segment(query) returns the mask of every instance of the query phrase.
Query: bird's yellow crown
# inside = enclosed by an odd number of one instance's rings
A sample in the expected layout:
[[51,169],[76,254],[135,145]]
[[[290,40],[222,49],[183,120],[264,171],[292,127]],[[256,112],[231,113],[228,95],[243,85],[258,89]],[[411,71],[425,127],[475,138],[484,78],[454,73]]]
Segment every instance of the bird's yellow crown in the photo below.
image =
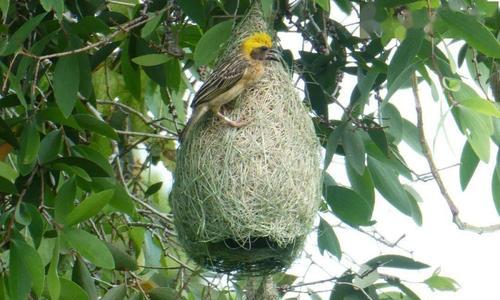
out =
[[271,48],[272,46],[272,40],[269,34],[268,34],[264,32],[258,32],[253,34],[244,40],[242,44],[242,51],[245,56],[249,57],[251,52],[255,49],[264,46]]

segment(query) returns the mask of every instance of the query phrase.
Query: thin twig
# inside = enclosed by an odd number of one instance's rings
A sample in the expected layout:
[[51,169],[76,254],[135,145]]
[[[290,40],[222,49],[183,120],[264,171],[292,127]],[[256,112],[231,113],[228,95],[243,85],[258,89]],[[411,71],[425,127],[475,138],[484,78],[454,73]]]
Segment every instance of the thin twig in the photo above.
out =
[[176,140],[177,138],[176,136],[170,135],[165,135],[150,133],[140,132],[136,132],[120,130],[115,130],[118,134],[125,135],[134,136],[138,136],[152,138],[164,139],[171,140]]
[[[99,41],[88,45],[84,47],[67,51],[60,52],[39,56],[23,50],[19,52],[19,54],[30,57],[34,58],[41,61],[41,60],[72,55],[88,51],[95,48],[107,43],[124,31],[127,32],[146,23],[151,19],[146,16],[141,16],[133,20],[120,27],[121,30],[117,30]],[[156,12],[162,14],[163,10]]]
[[170,223],[174,221],[166,214],[160,212],[150,205],[137,197],[134,195],[130,193],[129,194],[129,195],[133,200],[141,205],[147,209],[147,210],[156,215],[162,219]]
[[156,120],[151,120],[143,114],[135,109],[125,104],[121,103],[117,101],[101,100],[99,100],[95,101],[99,104],[106,105],[113,105],[118,107],[121,109],[125,110],[125,111],[133,114],[140,118],[144,123],[148,125],[156,128],[160,130],[170,132],[168,133],[176,134],[176,132],[172,132],[169,128],[166,127],[156,123]]
[[2,88],[2,91],[1,89],[2,94],[5,94],[8,85],[9,77],[11,73],[14,63],[19,53],[18,51],[17,53],[15,53],[12,59],[10,64],[9,65],[8,71],[6,72]]

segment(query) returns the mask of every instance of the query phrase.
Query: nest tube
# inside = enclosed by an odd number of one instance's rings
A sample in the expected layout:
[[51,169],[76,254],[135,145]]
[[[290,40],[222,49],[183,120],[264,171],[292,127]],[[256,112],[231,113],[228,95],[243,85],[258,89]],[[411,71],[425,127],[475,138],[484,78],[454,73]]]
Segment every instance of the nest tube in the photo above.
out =
[[[241,128],[232,128],[221,122],[213,114],[197,123],[178,150],[174,184],[170,199],[178,237],[187,254],[199,264],[216,271],[262,274],[278,271],[288,267],[302,249],[305,238],[311,229],[321,196],[321,177],[319,147],[312,122],[293,85],[290,76],[281,63],[273,62],[266,67],[265,76],[253,87],[245,91],[240,97],[223,108],[230,119],[250,119],[249,124]],[[234,39],[228,44],[219,60],[239,49],[240,42],[252,33],[268,30],[258,6],[254,5],[245,18],[234,30]]]

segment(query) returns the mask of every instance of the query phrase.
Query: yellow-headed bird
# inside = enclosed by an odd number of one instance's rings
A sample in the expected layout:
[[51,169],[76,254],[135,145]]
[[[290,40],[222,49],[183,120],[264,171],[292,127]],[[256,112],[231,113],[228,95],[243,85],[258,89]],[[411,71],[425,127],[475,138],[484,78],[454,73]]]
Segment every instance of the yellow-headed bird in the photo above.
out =
[[223,115],[220,111],[221,106],[229,102],[238,96],[246,89],[252,86],[264,75],[265,63],[270,60],[279,61],[278,52],[272,48],[272,39],[267,33],[261,32],[257,32],[244,39],[242,43],[238,54],[222,62],[212,73],[196,94],[191,105],[193,112],[191,117],[183,131],[181,138],[186,137],[193,126],[209,111],[211,111],[227,124],[234,127],[240,127],[246,124],[246,122],[232,120]]

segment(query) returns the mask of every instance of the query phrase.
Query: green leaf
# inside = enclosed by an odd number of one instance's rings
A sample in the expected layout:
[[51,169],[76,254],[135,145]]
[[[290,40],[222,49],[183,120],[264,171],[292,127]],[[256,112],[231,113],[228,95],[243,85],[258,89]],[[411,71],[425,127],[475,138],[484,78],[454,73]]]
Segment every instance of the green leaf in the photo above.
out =
[[364,144],[360,134],[353,126],[347,126],[343,132],[342,139],[342,144],[345,152],[345,156],[348,164],[354,168],[358,174],[363,174],[365,169],[365,153],[366,155]]
[[22,132],[20,142],[20,146],[19,159],[22,164],[31,164],[37,157],[40,144],[40,139],[38,131],[35,122],[29,122],[25,127]]
[[145,193],[145,195],[146,197],[152,195],[156,193],[161,189],[163,182],[161,181],[156,183],[155,183],[149,187],[148,188]]
[[11,251],[14,251],[20,254],[20,258],[25,267],[28,272],[24,275],[28,275],[30,280],[26,280],[32,283],[32,290],[39,298],[42,293],[44,286],[45,276],[45,272],[43,264],[41,259],[38,253],[33,247],[29,245],[23,240],[15,238],[17,239],[11,239],[12,246]]
[[122,284],[123,285],[116,286],[110,289],[101,299],[102,300],[120,300],[125,299],[127,290],[126,286]]
[[26,265],[23,256],[26,254],[21,251],[19,244],[16,247],[16,243],[17,242],[13,241],[14,246],[10,249],[9,256],[9,271],[8,284],[10,295],[12,300],[23,300],[28,299],[28,295],[30,291],[32,283],[31,276],[26,276],[29,272]]
[[339,145],[341,138],[346,126],[346,124],[345,123],[338,126],[329,134],[327,142],[326,149],[324,164],[324,169],[326,170],[330,164],[336,151],[338,145]]
[[416,261],[411,258],[406,257],[398,255],[384,255],[373,258],[365,263],[365,264],[373,268],[383,267],[396,268],[406,269],[413,270],[417,270],[426,268],[430,267],[429,265]]
[[165,287],[159,287],[152,289],[150,293],[151,300],[165,300],[176,299],[178,294],[177,291],[171,288]]
[[14,182],[18,176],[19,175],[15,169],[14,169],[8,164],[2,161],[0,161],[0,176],[5,178],[12,182]]
[[366,300],[369,299],[365,297],[365,291],[362,291],[356,287],[352,284],[353,280],[354,274],[346,272],[336,281],[344,283],[346,284],[336,284],[333,289],[330,295],[330,300]]
[[273,4],[274,0],[261,0],[261,3],[263,15],[265,19],[269,19],[272,15],[273,11]]
[[406,190],[409,202],[411,209],[411,216],[414,221],[418,226],[422,226],[422,213],[418,204],[418,202],[416,196],[420,197],[417,193],[408,186],[404,186],[405,190]]
[[370,156],[368,158],[368,168],[372,176],[376,188],[384,197],[387,201],[404,214],[411,216],[412,214],[411,204],[406,192],[400,183],[396,172]]
[[365,76],[363,73],[363,70],[360,66],[358,69],[358,81],[357,88],[359,91],[359,97],[354,104],[359,105],[366,105],[368,101],[370,93],[376,80],[380,73],[379,71],[374,68],[369,69]]
[[384,7],[391,7],[402,6],[402,5],[420,1],[421,0],[377,0],[376,3]]
[[[9,75],[10,88],[15,92],[20,103],[21,103],[25,110],[28,110],[28,106],[25,98],[24,91],[23,87],[20,80],[14,73],[10,72]],[[0,66],[5,74],[9,72],[7,68],[0,61]]]
[[[389,99],[391,95],[388,91],[396,91],[403,83],[402,76],[407,73],[409,68],[412,64],[413,60],[417,55],[424,39],[424,33],[422,29],[412,29],[407,30],[406,37],[396,51],[388,67],[387,74],[387,80],[388,94],[385,101]],[[405,81],[410,77],[404,76]],[[401,78],[401,80],[397,79]]]
[[330,0],[314,0],[324,11],[329,12],[330,10]]
[[104,168],[92,161],[88,159],[80,157],[70,156],[72,157],[67,157],[59,158],[50,163],[55,165],[58,164],[64,164],[70,166],[77,167],[84,170],[86,173],[92,177],[108,177],[110,176]]
[[358,174],[349,164],[345,164],[346,172],[352,187],[352,189],[365,199],[372,208],[374,207],[375,199],[375,194],[373,181],[370,173],[367,168],[362,175]]
[[462,190],[465,190],[471,179],[476,169],[479,162],[479,159],[472,148],[468,142],[465,142],[462,152],[461,156],[460,171],[460,182]]
[[8,297],[8,292],[6,284],[7,275],[1,274],[0,275],[0,299],[10,300],[9,295]]
[[[10,0],[1,0],[0,3],[0,9],[2,13],[3,19],[3,24],[6,24],[6,21],[8,14],[10,4]],[[0,274],[0,287],[2,286],[3,282],[3,278]],[[0,292],[0,296],[2,295]]]
[[95,97],[92,82],[92,71],[90,65],[90,59],[88,55],[81,54],[78,55],[79,67],[78,66],[79,72],[79,91],[81,96],[90,101],[91,104],[95,105],[95,99],[92,98]]
[[443,291],[457,291],[460,286],[453,278],[443,276],[439,276],[439,274],[437,273],[433,273],[431,277],[427,278],[423,283],[427,284],[430,289],[434,291],[436,290]]
[[114,172],[107,158],[104,157],[99,151],[95,150],[91,147],[86,145],[77,145],[72,147],[72,151],[77,155],[84,157],[84,158],[92,161],[97,164],[107,172],[110,177],[114,177]]
[[50,165],[51,170],[58,170],[63,171],[69,175],[75,175],[83,179],[88,182],[92,181],[91,177],[89,175],[84,169],[77,166],[68,165],[63,163],[55,163]]
[[80,82],[79,61],[77,55],[70,55],[68,56],[64,56],[59,59],[56,64],[54,73],[53,84],[54,94],[56,102],[61,111],[66,118],[70,116],[77,100],[77,93],[79,89]]
[[[405,298],[405,299],[412,300],[420,300],[420,297],[414,292],[406,286],[402,284],[400,280],[399,280],[388,278],[386,281],[391,285],[396,287],[404,293],[406,297]],[[386,300],[391,300],[395,298],[390,297],[392,298],[390,298]],[[399,299],[401,298],[397,298],[395,299]]]
[[449,9],[439,9],[438,15],[449,27],[453,32],[462,38],[471,46],[482,52],[488,56],[496,58],[500,58],[500,44],[494,36],[483,24],[479,23],[475,17],[460,12],[452,11]]
[[114,269],[114,263],[112,255],[106,246],[104,242],[100,241],[97,237],[81,229],[65,227],[62,233],[62,237],[66,240],[68,244],[75,249],[85,258],[97,266],[106,269]]
[[97,17],[93,16],[85,16],[79,20],[75,25],[76,30],[80,35],[86,37],[84,38],[89,38],[91,34],[100,33],[106,35],[110,33],[109,26],[101,19]]
[[50,132],[43,138],[40,144],[40,150],[38,154],[38,159],[41,165],[52,160],[56,159],[59,153],[62,149],[63,143],[63,139],[61,131],[58,129]]
[[44,9],[48,12],[52,11],[53,9],[56,13],[57,17],[59,20],[62,18],[62,14],[64,11],[64,0],[41,0],[40,3]]
[[206,9],[205,4],[206,2],[202,0],[184,0],[179,2],[178,6],[179,5],[184,13],[192,20],[202,27],[204,27],[207,20],[205,13]]
[[135,259],[123,250],[114,245],[109,243],[105,243],[105,244],[112,255],[115,263],[115,270],[124,271],[133,271],[137,270],[138,267]]
[[335,3],[345,14],[350,15],[352,11],[352,5],[350,0],[334,0]]
[[422,147],[420,143],[420,139],[419,132],[418,128],[412,123],[406,119],[402,118],[403,134],[402,139],[403,137],[404,142],[410,146],[414,151],[420,154],[423,154]]
[[54,106],[48,106],[47,108],[38,112],[36,116],[38,122],[49,121],[53,122],[57,124],[61,124],[67,126],[77,129],[81,129],[80,128],[73,117],[74,116],[65,117],[58,107]]
[[370,143],[365,141],[365,147],[368,155],[375,159],[382,164],[388,167],[394,171],[398,174],[403,176],[409,179],[413,178],[412,177],[411,173],[405,163],[401,159],[398,153],[397,154],[397,149],[393,147],[389,148],[389,155],[384,155],[374,143]]
[[188,47],[194,49],[200,39],[202,35],[202,32],[199,26],[192,24],[183,24],[183,25],[178,32],[179,32],[179,45],[182,47]]
[[387,103],[382,110],[382,125],[387,127],[386,132],[394,139],[394,143],[398,144],[401,140],[403,135],[403,122],[399,111],[392,103]]
[[29,203],[25,203],[25,207],[31,221],[28,227],[29,232],[31,236],[31,238],[33,242],[34,248],[38,248],[40,245],[45,228],[44,227],[44,218],[43,220],[41,214],[35,206]]
[[77,255],[75,260],[72,272],[72,281],[79,285],[87,294],[90,300],[97,300],[97,291],[94,280],[91,275],[86,265],[82,259]]
[[142,98],[141,95],[142,91],[141,86],[141,78],[140,71],[139,67],[134,67],[131,62],[130,57],[130,52],[129,48],[132,41],[130,39],[126,39],[121,46],[122,54],[120,59],[121,65],[121,71],[126,87],[130,92],[135,99],[142,102]]
[[172,57],[165,54],[145,54],[147,55],[143,55],[133,58],[132,57],[132,61],[137,64],[143,66],[154,66],[162,64],[172,59]]
[[149,35],[153,33],[160,23],[163,17],[163,15],[161,14],[159,14],[155,16],[148,21],[141,30],[141,37],[143,38],[147,38]]
[[[116,42],[110,43],[102,47],[98,50],[92,55],[90,56],[89,61],[90,68],[93,72],[105,59],[107,59],[115,49],[119,46],[120,42]],[[124,55],[122,51],[122,56]]]
[[60,278],[61,293],[60,294],[61,300],[88,300],[89,298],[88,294],[78,285],[72,281],[64,278]]
[[335,215],[344,222],[352,226],[369,225],[370,223],[373,208],[368,201],[352,190],[339,186],[327,186],[327,202]]
[[61,288],[59,278],[57,271],[59,260],[59,240],[57,237],[56,240],[55,245],[53,249],[53,253],[49,268],[47,275],[47,287],[51,300],[59,300]]
[[[19,144],[16,138],[9,125],[5,122],[3,118],[0,117],[0,138],[4,139],[6,141],[12,146],[15,148],[19,148]],[[5,99],[3,97],[2,101]]]
[[135,208],[134,203],[123,186],[114,178],[93,178],[93,182],[92,187],[93,191],[100,191],[108,189],[114,189],[114,194],[112,198],[109,203],[112,207],[131,216],[135,215]]
[[[130,57],[137,57],[142,55],[157,54],[155,50],[151,49],[148,42],[141,38],[137,37],[131,37],[130,42],[128,46],[129,52]],[[157,65],[155,66],[142,66],[142,68],[148,77],[157,84],[161,86],[161,87],[165,87],[166,83],[166,74],[164,65]]]
[[16,222],[25,226],[28,226],[31,222],[31,217],[28,211],[27,212],[26,204],[22,202],[18,202],[17,206],[16,204],[15,216],[15,220]]
[[211,64],[218,54],[221,47],[230,37],[233,24],[233,20],[227,20],[216,25],[212,27],[202,36],[197,45],[194,52],[194,59],[197,65],[207,65]]
[[383,101],[383,105],[388,102],[392,95],[406,83],[410,77],[418,67],[423,62],[419,61],[415,61],[410,64],[399,74],[395,77],[394,81],[391,85],[387,87],[387,92],[386,96]]
[[172,59],[167,62],[165,66],[167,74],[167,87],[174,91],[179,91],[181,82],[181,68],[177,59]]
[[54,211],[55,216],[55,220],[60,223],[63,223],[67,215],[73,210],[74,206],[74,202],[76,194],[76,186],[74,176],[63,183],[63,185],[59,189],[57,194],[54,200],[55,212]]
[[500,168],[497,166],[494,171],[492,177],[492,194],[495,206],[497,212],[500,216]]
[[336,257],[340,260],[342,255],[342,253],[338,239],[335,233],[330,224],[329,224],[322,218],[320,218],[320,223],[318,229],[318,247],[322,256],[325,250],[326,250]]
[[18,50],[29,36],[39,24],[43,19],[47,13],[43,13],[31,18],[20,27],[9,39],[4,49],[1,54],[1,56],[6,56],[12,54]]
[[382,127],[378,127],[376,128],[369,128],[367,132],[370,138],[380,150],[384,155],[389,156],[389,147],[388,140],[383,128]]
[[482,161],[487,162],[489,161],[490,151],[490,137],[493,133],[493,127],[491,117],[479,114],[465,107],[456,107],[457,116],[460,122],[460,126],[468,141],[476,154]]
[[87,114],[76,114],[73,115],[77,122],[79,126],[86,129],[97,133],[115,140],[117,140],[118,136],[115,130],[111,126],[104,122],[91,115]]
[[2,192],[8,194],[13,194],[17,192],[17,188],[16,187],[11,181],[3,177],[0,177],[0,192]]
[[109,202],[113,195],[114,191],[112,190],[106,190],[101,192],[92,194],[84,200],[76,207],[69,213],[65,219],[65,224],[69,226],[79,223],[90,218],[100,212],[103,207]]
[[493,101],[492,102],[485,100],[481,98],[470,98],[459,102],[461,106],[467,107],[468,108],[478,113],[480,113],[489,116],[496,117],[500,117],[500,111]]

